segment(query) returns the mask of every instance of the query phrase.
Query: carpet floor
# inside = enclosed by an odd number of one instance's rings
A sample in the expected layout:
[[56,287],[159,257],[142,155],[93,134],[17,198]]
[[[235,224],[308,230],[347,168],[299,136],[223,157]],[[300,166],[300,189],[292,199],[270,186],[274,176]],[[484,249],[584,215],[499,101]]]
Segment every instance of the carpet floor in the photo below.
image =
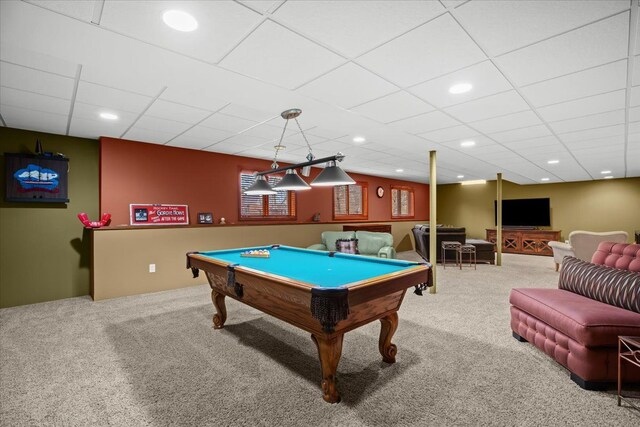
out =
[[228,319],[224,330],[213,330],[211,319],[213,312],[208,285],[97,302],[83,297],[0,310],[0,424],[4,426],[42,425],[63,426],[107,425],[282,426],[296,425],[345,426],[580,425],[584,426],[639,425],[639,412],[628,407],[617,407],[615,392],[584,391],[572,382],[567,371],[529,343],[519,343],[510,336],[508,293],[512,287],[556,287],[558,277],[551,258],[506,254],[501,267],[486,265],[461,270],[438,266],[438,293],[418,296],[408,292],[399,314],[401,320],[393,341],[398,347],[397,364],[383,364],[377,349],[379,321],[346,333],[338,373],[338,386],[343,402],[331,406],[321,398],[319,360],[309,334],[242,304],[227,299]]

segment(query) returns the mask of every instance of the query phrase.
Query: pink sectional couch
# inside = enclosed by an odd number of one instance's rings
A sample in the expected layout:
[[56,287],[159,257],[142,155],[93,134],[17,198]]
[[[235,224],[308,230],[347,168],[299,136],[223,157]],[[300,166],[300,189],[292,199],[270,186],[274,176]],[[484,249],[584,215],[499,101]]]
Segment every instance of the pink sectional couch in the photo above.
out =
[[[602,242],[593,256],[591,264],[569,257],[565,258],[559,281],[559,289],[542,289],[528,288],[512,289],[509,300],[511,304],[511,327],[515,338],[521,341],[528,341],[549,355],[571,372],[571,378],[584,389],[603,389],[611,386],[617,380],[617,336],[622,335],[640,336],[640,245]],[[640,372],[628,368],[622,375],[631,382],[640,382]]]

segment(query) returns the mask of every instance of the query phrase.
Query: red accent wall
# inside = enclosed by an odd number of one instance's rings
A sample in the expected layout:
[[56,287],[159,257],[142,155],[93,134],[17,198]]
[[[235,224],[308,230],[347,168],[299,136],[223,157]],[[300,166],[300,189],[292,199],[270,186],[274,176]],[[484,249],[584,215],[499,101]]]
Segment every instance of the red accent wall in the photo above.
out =
[[[269,169],[271,162],[266,160],[158,145],[103,137],[100,141],[100,211],[112,214],[111,226],[129,225],[129,203],[167,204],[185,204],[189,206],[190,224],[197,223],[197,212],[213,212],[216,224],[221,216],[230,224],[270,224],[275,221],[239,220],[239,174],[241,170],[260,171]],[[404,185],[413,187],[415,194],[415,221],[428,220],[428,185],[353,173],[348,173],[354,180],[368,182],[368,221],[391,221],[390,185]],[[316,187],[311,190],[297,193],[297,220],[290,223],[309,223],[315,213],[320,212],[320,222],[333,222],[333,189]],[[378,198],[375,191],[379,185],[385,189],[384,198]],[[313,168],[309,182],[320,172],[320,168]]]

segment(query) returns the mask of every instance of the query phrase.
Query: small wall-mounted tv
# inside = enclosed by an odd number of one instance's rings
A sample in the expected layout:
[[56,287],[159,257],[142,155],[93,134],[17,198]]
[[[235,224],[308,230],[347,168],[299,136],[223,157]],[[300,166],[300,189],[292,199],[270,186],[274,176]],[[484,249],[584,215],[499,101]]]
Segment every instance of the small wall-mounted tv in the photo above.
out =
[[[550,213],[550,198],[533,198],[531,199],[520,199],[502,200],[502,225],[508,227],[528,227],[551,226]],[[494,201],[495,224],[497,225],[497,201]]]
[[5,202],[39,202],[68,203],[68,171],[69,159],[64,157],[9,153],[5,153]]

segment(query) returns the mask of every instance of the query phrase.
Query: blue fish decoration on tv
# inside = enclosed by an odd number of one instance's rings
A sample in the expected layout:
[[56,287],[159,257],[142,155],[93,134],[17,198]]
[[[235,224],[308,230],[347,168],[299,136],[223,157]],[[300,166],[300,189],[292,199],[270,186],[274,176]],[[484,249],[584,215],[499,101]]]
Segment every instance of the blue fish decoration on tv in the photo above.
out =
[[14,173],[14,177],[25,191],[40,191],[42,190],[51,192],[55,192],[59,184],[58,178],[59,174],[53,170],[41,167],[30,163],[26,168],[20,169]]

